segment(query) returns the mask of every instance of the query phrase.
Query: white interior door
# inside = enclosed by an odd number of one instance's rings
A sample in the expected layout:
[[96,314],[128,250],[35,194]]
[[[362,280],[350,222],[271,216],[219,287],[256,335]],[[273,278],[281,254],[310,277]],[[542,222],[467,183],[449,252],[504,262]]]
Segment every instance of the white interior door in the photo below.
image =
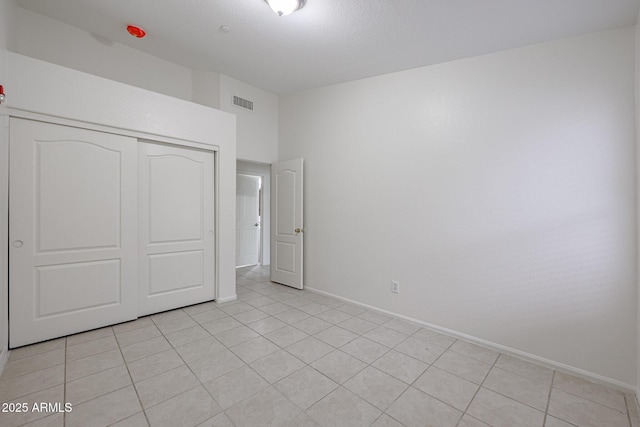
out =
[[271,222],[271,280],[280,283],[299,289],[303,289],[303,159],[295,159],[289,161],[273,164],[271,174],[271,205],[272,209]]
[[137,318],[137,263],[136,140],[128,137],[21,119],[11,118],[10,123],[10,278],[10,347],[15,347]]
[[143,315],[214,299],[215,295],[214,220],[214,152],[146,142],[141,142],[139,146],[139,212],[140,216],[139,277],[139,314]]
[[236,199],[236,214],[237,218],[236,233],[236,266],[242,266],[255,265],[259,263],[260,247],[261,242],[260,233],[261,226],[260,209],[260,177],[242,174],[237,174]]

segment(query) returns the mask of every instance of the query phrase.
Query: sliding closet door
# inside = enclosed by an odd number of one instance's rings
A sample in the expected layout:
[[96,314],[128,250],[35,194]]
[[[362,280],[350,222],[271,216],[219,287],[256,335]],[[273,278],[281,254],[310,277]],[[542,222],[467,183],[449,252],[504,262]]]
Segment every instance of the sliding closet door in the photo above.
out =
[[210,151],[152,143],[141,142],[139,146],[139,233],[140,237],[139,274],[139,314],[143,315],[209,300],[215,299],[214,262],[214,154]]
[[136,199],[137,141],[128,137],[21,119],[12,118],[10,122],[10,302],[10,348],[137,318],[137,203]]

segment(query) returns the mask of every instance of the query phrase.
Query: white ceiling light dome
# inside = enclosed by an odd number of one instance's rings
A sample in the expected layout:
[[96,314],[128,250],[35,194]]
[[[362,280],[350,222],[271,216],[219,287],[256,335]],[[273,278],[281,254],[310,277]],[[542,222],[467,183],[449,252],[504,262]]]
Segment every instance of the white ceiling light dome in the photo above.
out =
[[288,15],[299,9],[303,7],[305,3],[305,0],[265,0],[274,12],[280,16]]

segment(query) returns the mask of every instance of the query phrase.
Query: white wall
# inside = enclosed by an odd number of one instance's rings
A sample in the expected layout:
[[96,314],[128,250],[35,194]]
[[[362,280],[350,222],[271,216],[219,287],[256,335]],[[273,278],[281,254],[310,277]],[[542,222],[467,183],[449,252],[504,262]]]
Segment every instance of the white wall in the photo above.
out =
[[16,21],[9,50],[28,56],[153,91],[186,100],[192,100],[192,77],[190,69],[142,52],[124,45],[95,36],[85,31],[22,8],[17,8]]
[[220,109],[220,74],[215,72],[192,70],[192,101],[204,105],[214,108]]
[[[224,75],[220,75],[220,109],[236,115],[238,124],[237,133],[237,141],[238,159],[269,164],[277,160],[278,154],[278,96],[259,89]],[[247,99],[254,102],[254,110],[250,111],[233,105],[232,101],[234,95]]]
[[261,261],[262,265],[270,265],[270,226],[271,222],[270,217],[270,190],[270,175],[271,169],[270,165],[243,161],[237,161],[236,168],[238,173],[243,173],[262,177],[262,201],[263,205],[261,223],[262,238],[261,253]]
[[[567,365],[632,389],[635,382],[636,361],[635,194],[633,27],[396,73],[281,97],[279,159],[305,158],[305,285],[456,331],[539,358]],[[401,294],[390,294],[390,281],[400,280]]]
[[[636,208],[637,232],[636,245],[637,251],[640,246],[640,168],[637,166],[640,165],[640,13],[639,13],[635,30],[635,106],[636,108],[635,113],[636,125],[635,129],[636,133],[636,172],[637,176],[636,185]],[[637,252],[639,257],[636,261],[636,273],[638,288],[637,338],[636,340],[637,348],[637,354],[636,358],[637,364],[636,398],[640,397],[640,251]]]

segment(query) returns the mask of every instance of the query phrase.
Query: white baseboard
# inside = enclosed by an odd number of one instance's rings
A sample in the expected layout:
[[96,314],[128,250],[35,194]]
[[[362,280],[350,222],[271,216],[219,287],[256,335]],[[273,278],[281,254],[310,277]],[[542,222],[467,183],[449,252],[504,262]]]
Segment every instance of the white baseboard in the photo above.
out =
[[218,304],[220,304],[232,301],[237,300],[237,295],[235,294],[233,295],[228,297],[222,298],[218,298],[214,301]]
[[7,346],[4,346],[1,353],[0,354],[0,375],[2,375],[2,373],[8,361],[10,351],[9,351]]
[[551,369],[571,374],[593,382],[599,383],[609,387],[617,389],[625,393],[636,395],[637,391],[635,386],[610,378],[558,362],[515,349],[475,337],[413,318],[366,304],[317,289],[304,286],[309,291],[341,300],[395,317],[415,323],[436,331],[480,345],[484,347],[540,365]]

